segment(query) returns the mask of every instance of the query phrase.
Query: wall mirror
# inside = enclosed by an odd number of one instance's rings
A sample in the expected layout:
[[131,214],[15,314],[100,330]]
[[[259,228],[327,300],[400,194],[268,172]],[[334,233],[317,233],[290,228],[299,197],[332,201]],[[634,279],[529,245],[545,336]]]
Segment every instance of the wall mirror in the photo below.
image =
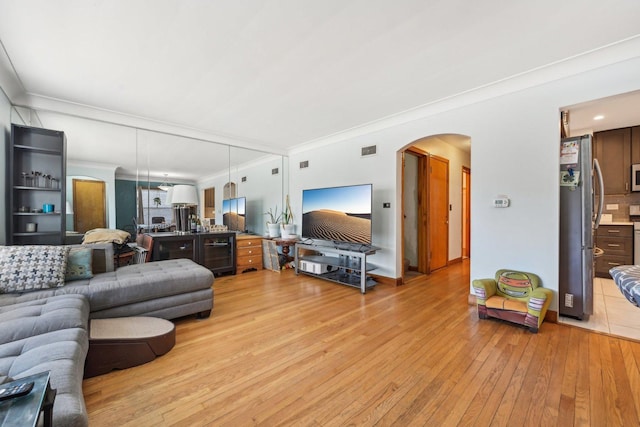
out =
[[[135,233],[135,223],[146,225],[172,223],[171,212],[168,198],[169,192],[160,188],[183,184],[195,185],[198,197],[197,215],[213,224],[223,224],[225,200],[244,198],[246,203],[244,209],[245,223],[242,230],[258,234],[266,234],[264,212],[271,207],[281,208],[287,191],[288,175],[288,157],[254,150],[164,133],[45,111],[36,111],[16,107],[12,108],[12,122],[32,126],[63,130],[67,138],[67,200],[73,213],[67,215],[67,230],[75,230],[76,225],[85,223],[85,206],[73,197],[74,180],[76,185],[80,182],[104,186],[104,203],[89,202],[90,206],[104,209],[104,219],[108,228],[119,228]],[[225,196],[225,186],[236,188],[233,197]],[[79,207],[77,213],[74,204]]]

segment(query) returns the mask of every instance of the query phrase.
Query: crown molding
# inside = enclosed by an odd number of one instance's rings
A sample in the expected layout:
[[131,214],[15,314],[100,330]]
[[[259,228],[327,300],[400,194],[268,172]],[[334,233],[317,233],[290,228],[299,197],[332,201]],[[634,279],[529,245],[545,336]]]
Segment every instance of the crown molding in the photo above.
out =
[[0,41],[0,88],[12,104],[15,104],[15,99],[21,94],[25,92],[25,90],[19,77],[16,72],[11,60],[1,40]]
[[290,149],[288,154],[292,155],[355,138],[459,108],[467,106],[501,96],[527,89],[564,78],[633,59],[640,58],[640,34],[626,39],[536,68],[450,96],[401,112],[355,127],[323,137],[302,143]]
[[285,151],[252,141],[248,141],[230,136],[215,133],[178,124],[110,110],[22,91],[24,92],[11,98],[13,106],[28,108],[39,111],[64,114],[69,116],[81,118],[143,130],[153,131],[176,136],[190,138],[206,142],[216,143],[230,146],[264,152],[269,154],[286,155]]
[[110,164],[106,163],[94,162],[90,162],[72,159],[67,159],[67,168],[71,166],[79,168],[85,168],[106,170],[115,172],[119,165]]

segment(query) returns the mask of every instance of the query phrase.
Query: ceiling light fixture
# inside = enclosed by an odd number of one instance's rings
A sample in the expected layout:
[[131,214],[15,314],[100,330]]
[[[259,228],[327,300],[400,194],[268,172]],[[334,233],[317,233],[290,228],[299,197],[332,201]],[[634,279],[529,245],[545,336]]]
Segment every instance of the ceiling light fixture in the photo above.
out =
[[167,191],[172,187],[169,183],[168,185],[167,178],[168,174],[164,174],[165,178],[164,182],[158,186],[159,189],[166,192]]
[[604,115],[597,115],[592,119],[595,120],[600,120],[604,119]]

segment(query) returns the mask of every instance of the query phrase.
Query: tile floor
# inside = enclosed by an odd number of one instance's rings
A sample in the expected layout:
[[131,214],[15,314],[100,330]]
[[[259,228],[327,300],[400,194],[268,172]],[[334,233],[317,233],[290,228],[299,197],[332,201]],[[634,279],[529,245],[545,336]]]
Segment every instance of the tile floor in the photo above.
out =
[[640,308],[633,305],[624,297],[617,287],[612,279],[594,278],[594,312],[587,321],[583,321],[561,316],[559,318],[559,322],[601,332],[620,337],[630,338],[636,340],[640,340]]

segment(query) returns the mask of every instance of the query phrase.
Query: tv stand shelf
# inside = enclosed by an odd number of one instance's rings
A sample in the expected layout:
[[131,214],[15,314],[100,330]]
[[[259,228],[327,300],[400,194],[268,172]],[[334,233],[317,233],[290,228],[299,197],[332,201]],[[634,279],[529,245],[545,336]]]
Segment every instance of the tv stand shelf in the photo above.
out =
[[[365,273],[376,268],[375,266],[366,262],[366,256],[375,254],[378,248],[371,246],[355,245],[351,247],[343,247],[336,245],[331,246],[316,244],[296,243],[295,248],[295,275],[302,273],[337,283],[358,288],[365,294],[367,290],[372,288],[378,283]],[[323,255],[300,255],[300,250],[304,249],[314,251]]]

